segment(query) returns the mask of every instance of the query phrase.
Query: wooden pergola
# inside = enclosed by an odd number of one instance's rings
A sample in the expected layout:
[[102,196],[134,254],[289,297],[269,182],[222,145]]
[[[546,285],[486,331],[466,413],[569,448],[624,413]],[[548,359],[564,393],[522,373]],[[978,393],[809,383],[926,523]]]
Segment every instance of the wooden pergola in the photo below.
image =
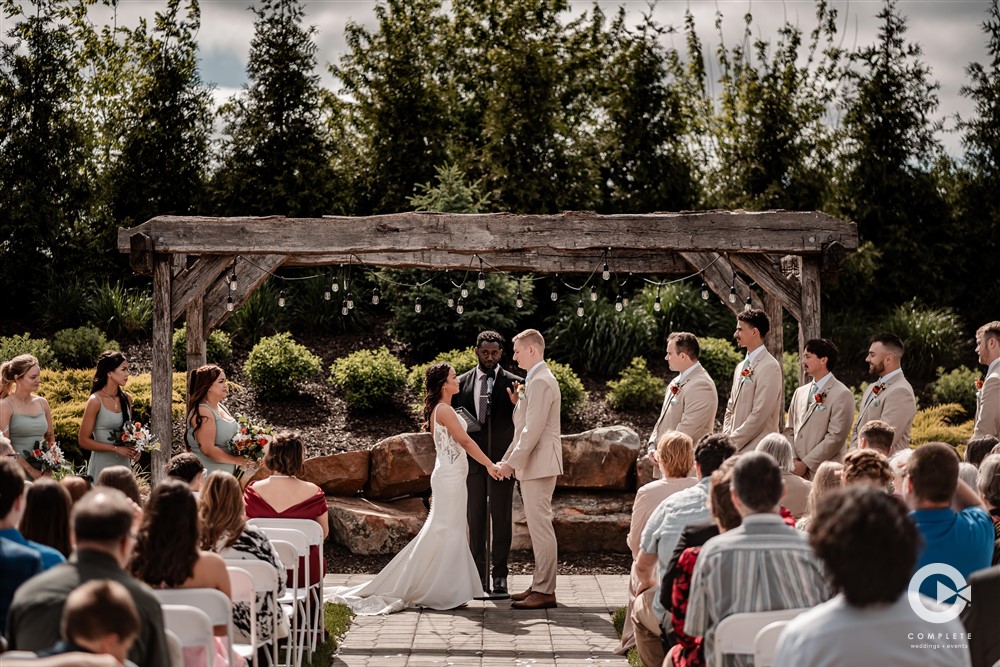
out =
[[[703,271],[702,280],[735,314],[742,310],[751,288],[734,274],[741,273],[764,292],[753,299],[762,304],[772,323],[766,347],[780,359],[782,348],[782,314],[785,310],[798,322],[800,350],[806,340],[820,335],[820,273],[837,269],[846,252],[858,249],[857,225],[817,212],[767,211],[703,211],[605,216],[590,212],[568,212],[556,215],[408,213],[363,217],[284,218],[159,216],[132,228],[118,230],[119,251],[129,253],[133,271],[153,277],[152,398],[151,430],[159,435],[171,433],[171,338],[174,321],[186,317],[188,369],[205,364],[205,338],[228,318],[227,300],[230,296],[239,308],[273,271],[283,266],[325,266],[350,263],[355,255],[367,264],[380,267],[466,270],[476,254],[503,271],[570,274],[591,273],[604,252],[609,250],[617,273],[681,275]],[[171,448],[153,453],[152,478],[158,482]],[[253,261],[239,264],[238,289],[231,293],[227,273],[238,255]],[[734,284],[738,293],[735,304],[727,300]]]

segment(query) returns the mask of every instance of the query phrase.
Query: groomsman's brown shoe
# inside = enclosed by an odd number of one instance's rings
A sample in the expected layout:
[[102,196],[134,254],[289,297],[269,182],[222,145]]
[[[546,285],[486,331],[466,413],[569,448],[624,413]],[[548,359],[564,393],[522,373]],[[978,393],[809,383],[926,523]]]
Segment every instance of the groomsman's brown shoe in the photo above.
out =
[[533,592],[526,599],[512,603],[511,607],[515,609],[541,609],[554,608],[557,606],[555,594],[546,594],[537,592]]
[[533,592],[530,586],[527,590],[521,593],[511,594],[510,599],[515,602],[525,601]]

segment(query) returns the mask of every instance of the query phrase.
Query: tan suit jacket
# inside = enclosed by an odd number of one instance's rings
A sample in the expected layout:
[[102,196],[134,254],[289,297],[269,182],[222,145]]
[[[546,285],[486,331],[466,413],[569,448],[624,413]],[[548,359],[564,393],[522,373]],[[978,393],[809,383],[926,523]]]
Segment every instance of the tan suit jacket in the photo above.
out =
[[729,435],[738,453],[753,450],[765,435],[781,431],[780,421],[783,408],[783,382],[781,366],[765,348],[757,357],[751,365],[752,376],[745,378],[741,375],[745,362],[737,364],[733,377],[732,389],[726,408],[722,432]]
[[849,449],[858,447],[858,430],[867,422],[879,418],[892,426],[895,431],[892,447],[892,453],[909,447],[911,426],[916,413],[916,402],[913,389],[901,372],[885,383],[885,388],[875,395],[873,389],[880,384],[876,382],[868,386],[862,398],[859,412],[853,428]]
[[1000,438],[1000,364],[996,364],[993,370],[985,379],[981,390],[977,392],[977,402],[975,422],[973,437],[989,435]]
[[662,434],[671,431],[679,431],[689,435],[696,444],[704,436],[713,431],[718,404],[718,393],[715,385],[708,372],[699,364],[691,372],[678,386],[678,393],[672,394],[668,385],[660,415],[652,431],[648,441],[648,448],[654,449]]
[[542,363],[525,386],[525,395],[514,408],[514,439],[503,458],[515,472],[517,478],[523,481],[559,475],[563,473],[562,450],[560,435],[560,417],[561,395],[556,379],[546,364]]
[[781,476],[785,487],[785,494],[780,503],[797,519],[807,514],[808,508],[808,498],[811,491],[812,483],[792,473],[787,473],[783,472]]
[[796,458],[803,461],[811,472],[815,473],[821,463],[830,460],[842,463],[853,421],[855,406],[852,391],[834,377],[830,378],[819,393],[824,396],[823,404],[818,404],[810,393],[811,382],[796,389],[789,405],[786,423],[783,431],[792,443]]

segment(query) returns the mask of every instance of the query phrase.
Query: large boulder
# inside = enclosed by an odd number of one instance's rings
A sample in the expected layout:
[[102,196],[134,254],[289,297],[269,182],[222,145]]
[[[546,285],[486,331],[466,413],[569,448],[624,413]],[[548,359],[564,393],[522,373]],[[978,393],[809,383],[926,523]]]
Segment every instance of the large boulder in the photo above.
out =
[[[553,520],[559,550],[569,552],[629,552],[626,541],[630,525],[634,494],[619,492],[597,493],[581,493],[567,492],[554,494],[552,502]],[[515,490],[512,515],[513,525],[512,550],[526,550],[532,548],[519,490]]]
[[650,461],[648,456],[644,454],[636,461],[636,482],[638,488],[656,479],[660,479],[660,472],[658,466]]
[[348,496],[353,496],[364,487],[369,478],[369,471],[370,451],[352,451],[326,456],[322,456],[311,458],[305,461],[303,479],[318,485],[327,495]]
[[378,502],[362,498],[329,497],[327,501],[330,512],[330,533],[335,542],[345,546],[353,553],[366,555],[396,553],[402,549],[419,531],[426,519],[428,511],[421,498],[409,498],[388,502]]
[[435,447],[430,433],[407,433],[390,437],[376,444],[370,451],[370,465],[368,481],[364,488],[364,494],[367,498],[385,500],[407,495],[421,494],[430,489],[430,478],[435,462]]
[[557,479],[557,487],[563,489],[628,490],[635,489],[635,462],[641,450],[638,434],[626,426],[611,426],[596,429],[577,434],[562,436],[562,446],[564,473]]

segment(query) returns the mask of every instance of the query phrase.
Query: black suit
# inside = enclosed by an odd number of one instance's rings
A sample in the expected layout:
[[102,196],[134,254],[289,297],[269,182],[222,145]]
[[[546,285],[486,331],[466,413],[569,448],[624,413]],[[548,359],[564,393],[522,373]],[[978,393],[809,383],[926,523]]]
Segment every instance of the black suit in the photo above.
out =
[[[511,509],[514,479],[497,482],[490,477],[484,467],[470,456],[467,481],[468,497],[468,520],[471,550],[481,578],[485,581],[487,574],[487,489],[491,493],[492,545],[492,577],[508,577],[508,559],[512,536],[512,516]],[[513,383],[523,379],[497,366],[490,402],[490,413],[487,422],[480,431],[469,435],[492,461],[499,462],[514,439],[513,406],[506,389],[513,388]],[[460,390],[452,399],[452,407],[463,407],[473,415],[479,417],[475,396],[476,368],[459,376]]]
[[968,579],[970,604],[963,609],[962,618],[966,631],[971,634],[969,642],[973,667],[990,667],[1000,660],[1000,636],[996,633],[997,619],[1000,615],[1000,565],[973,573]]

